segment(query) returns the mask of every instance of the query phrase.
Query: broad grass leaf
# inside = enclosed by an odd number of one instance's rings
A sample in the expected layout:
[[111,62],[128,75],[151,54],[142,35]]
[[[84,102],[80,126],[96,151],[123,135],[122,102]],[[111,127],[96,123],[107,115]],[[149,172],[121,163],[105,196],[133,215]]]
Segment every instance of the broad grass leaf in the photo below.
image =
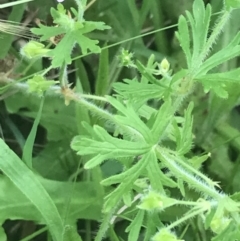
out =
[[[14,39],[15,38],[13,34],[9,34],[1,33],[0,44],[1,48],[0,51],[0,59],[4,59],[9,51],[12,45],[12,43]],[[22,5],[17,5],[13,6],[13,7],[8,19],[9,21],[18,22],[21,20],[25,10],[26,6],[25,4],[20,4]],[[17,31],[15,34],[19,34]],[[16,0],[15,2],[12,3],[16,3]],[[27,0],[26,2],[28,2]],[[24,3],[23,1],[22,3]],[[1,3],[0,5],[1,7]]]
[[[6,241],[7,239],[7,238],[4,228],[1,226],[0,227],[0,241]],[[1,222],[0,224],[1,225]]]
[[107,94],[110,87],[109,84],[110,84],[109,77],[109,53],[108,49],[105,49],[101,51],[100,55],[98,72],[96,82],[95,90],[95,94],[98,95],[102,96]]
[[22,158],[23,160],[27,165],[31,170],[32,168],[32,161],[33,147],[34,145],[37,132],[37,129],[40,122],[40,120],[42,113],[44,102],[44,96],[41,100],[39,110],[35,119],[31,130],[28,136],[24,146],[23,151]]
[[2,171],[26,197],[30,200],[40,213],[49,228],[53,238],[56,241],[62,240],[61,232],[63,231],[63,225],[62,220],[58,211],[53,201],[42,185],[31,170],[26,167],[24,163],[20,160],[14,152],[13,153],[1,138],[0,141],[0,145],[1,149],[0,158],[0,168]]
[[[95,186],[94,182],[79,182],[74,184],[70,182],[63,182],[44,179],[36,176],[36,177],[45,189],[49,195],[56,206],[61,216],[64,217],[67,206],[67,201],[70,196],[71,200],[68,210],[68,220],[74,222],[78,219],[85,219],[98,220],[101,216],[101,209],[103,201],[103,197],[99,195],[96,187]],[[8,177],[1,175],[0,178],[0,186],[1,190],[0,197],[1,201],[0,206],[1,213],[0,214],[0,220],[18,220],[20,219],[25,220],[30,220],[40,224],[46,224],[46,223],[42,216],[31,201],[18,189]],[[74,190],[72,189],[72,185],[74,185]],[[16,196],[18,197],[16,200]]]
[[[77,125],[75,117],[75,104],[71,102],[69,106],[65,106],[62,99],[61,99],[53,93],[53,95],[45,95],[45,102],[42,113],[41,117],[40,124],[43,127],[47,130],[47,139],[50,141],[59,141],[63,139],[68,140],[73,137],[74,133],[77,133]],[[39,107],[39,98],[34,95],[27,95],[20,92],[15,94],[4,100],[6,105],[7,110],[11,113],[15,113],[21,116],[31,118],[36,118]]]
[[14,6],[20,4],[26,3],[34,0],[19,0],[9,3],[0,4],[0,9],[9,7]]

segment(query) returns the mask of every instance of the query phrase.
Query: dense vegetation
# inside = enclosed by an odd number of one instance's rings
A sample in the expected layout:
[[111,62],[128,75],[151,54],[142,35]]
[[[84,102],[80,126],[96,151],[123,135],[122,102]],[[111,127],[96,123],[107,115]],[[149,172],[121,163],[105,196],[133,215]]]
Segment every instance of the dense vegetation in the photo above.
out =
[[168,0],[96,0],[66,0],[61,3],[48,0],[36,0],[19,4],[1,5],[1,20],[0,56],[1,60],[0,97],[0,219],[2,226],[0,230],[0,241],[51,241],[99,241],[103,240],[114,241],[211,241],[240,241],[240,185],[240,115],[239,111],[240,81],[239,57],[240,51],[240,36],[239,29],[240,0],[194,0]]

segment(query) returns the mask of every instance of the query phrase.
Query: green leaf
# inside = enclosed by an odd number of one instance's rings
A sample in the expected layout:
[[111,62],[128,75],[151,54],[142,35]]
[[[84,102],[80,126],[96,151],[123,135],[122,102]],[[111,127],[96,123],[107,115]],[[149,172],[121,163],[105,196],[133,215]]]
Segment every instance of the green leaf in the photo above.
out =
[[125,232],[129,232],[128,236],[128,240],[135,241],[137,241],[138,240],[140,235],[140,231],[142,226],[144,215],[145,214],[144,210],[139,210],[137,214],[130,224],[126,229]]
[[192,165],[195,169],[200,169],[200,166],[201,168],[203,162],[204,162],[209,158],[209,154],[205,154],[207,155],[197,156],[195,156],[189,160]]
[[[41,184],[47,192],[56,206],[61,217],[65,217],[65,211],[67,207],[67,201],[71,196],[71,201],[68,210],[68,221],[74,223],[78,219],[99,220],[101,216],[101,210],[103,202],[103,197],[99,194],[94,182],[78,182],[74,184],[70,182],[63,182],[46,179],[40,177],[35,175],[35,179],[37,179]],[[23,192],[14,185],[12,181],[10,181],[8,177],[1,175],[0,178],[0,187],[2,191],[0,195],[1,202],[0,205],[1,212],[0,215],[0,220],[18,220],[20,219],[29,221],[33,221],[40,224],[47,224],[40,212],[36,208],[31,200],[29,200]],[[73,184],[75,188],[73,189]],[[34,190],[32,193],[34,194]],[[41,195],[40,193],[37,195]]]
[[42,24],[41,25],[40,23],[38,28],[31,28],[31,32],[36,35],[40,35],[41,36],[40,41],[43,41],[50,40],[50,38],[56,36],[64,34],[66,32],[64,28],[60,27],[52,27],[46,26]]
[[[57,6],[57,10],[56,10],[53,8],[51,8],[51,14],[54,20],[54,23],[63,28],[67,31],[65,32],[71,31],[75,28],[76,24],[76,23],[72,17],[67,12],[62,4],[58,4]],[[82,26],[82,25],[79,21],[79,26],[83,27]]]
[[79,31],[76,31],[74,34],[77,42],[81,48],[83,56],[84,55],[88,53],[88,48],[90,52],[95,53],[99,53],[101,52],[101,48],[97,45],[99,42],[98,40],[94,40],[90,39],[87,37],[83,35],[79,34]]
[[38,58],[46,56],[50,49],[45,48],[45,45],[36,41],[29,41],[25,46],[21,48],[21,54],[25,57],[29,59]]
[[126,192],[128,193],[124,193],[122,199],[123,199],[123,203],[128,207],[130,207],[131,206],[133,197],[132,196],[132,192]]
[[2,139],[0,139],[0,145],[1,149],[0,158],[0,168],[2,171],[14,184],[34,205],[41,214],[49,228],[54,240],[55,241],[62,240],[62,236],[63,227],[62,220],[58,211],[55,205],[49,195],[36,177],[31,170],[26,167],[22,161],[18,158],[16,154],[12,152]]
[[168,87],[168,85],[162,84],[161,81],[160,81],[153,76],[153,70],[155,69],[150,69],[150,70],[143,65],[140,61],[136,61],[136,65],[138,70],[141,74],[142,75],[142,79],[146,80],[145,83],[150,83],[155,84],[159,86],[163,87],[167,89]]
[[205,221],[204,224],[205,229],[208,229],[210,226],[212,220],[216,212],[216,208],[212,208],[206,215]]
[[121,181],[127,178],[129,174],[128,175],[128,171],[125,171],[121,173],[116,175],[111,176],[101,181],[101,185],[108,186],[119,183],[123,182]]
[[[189,69],[195,68],[203,63],[198,62],[202,60],[199,58],[202,52],[207,41],[209,29],[211,14],[211,6],[208,4],[205,9],[204,1],[200,0],[195,0],[193,3],[193,13],[186,11],[187,18],[190,25],[190,28],[187,23],[186,17],[180,16],[178,24],[178,28],[177,37],[183,50],[186,57],[187,63]],[[190,34],[192,37],[192,46],[191,45]],[[189,30],[189,29],[191,29],[191,35]],[[193,51],[190,50],[191,46]]]
[[132,101],[132,102],[147,101],[150,99],[160,99],[163,97],[165,89],[158,85],[154,84],[140,83],[135,79],[131,80],[127,79],[124,79],[124,83],[120,83],[120,82],[114,84],[113,86],[115,91],[126,99],[128,99]]
[[52,37],[60,35],[65,34],[61,40],[57,45],[48,55],[48,56],[53,58],[52,65],[53,69],[61,66],[65,63],[66,64],[72,64],[71,56],[72,50],[77,42],[82,51],[82,54],[87,54],[88,50],[94,53],[101,53],[101,48],[97,45],[99,40],[93,40],[84,35],[95,30],[103,30],[111,28],[102,22],[98,22],[88,21],[80,22],[71,18],[67,13],[62,4],[58,4],[58,10],[51,8],[51,13],[55,23],[60,26],[48,27],[40,24],[38,29],[36,28],[32,29],[32,32],[38,35],[42,36],[41,41],[49,39]]
[[14,6],[20,4],[26,3],[34,0],[18,0],[10,3],[0,4],[0,9],[9,7]]
[[[44,127],[47,131],[47,139],[50,141],[55,141],[68,140],[73,137],[74,133],[76,135],[77,131],[75,111],[75,104],[71,103],[69,106],[65,106],[62,99],[57,95],[55,94],[54,90],[48,94],[45,95],[45,102],[40,122],[40,125]],[[39,102],[40,98],[33,94],[27,94],[22,92],[18,92],[6,99],[5,98],[5,102],[7,109],[10,113],[14,113],[19,115],[25,118],[36,118],[39,107]]]
[[226,0],[224,1],[225,3],[226,9],[229,10],[232,8],[240,8],[240,0]]
[[193,9],[194,25],[193,23],[191,27],[192,27],[193,45],[193,52],[192,59],[193,63],[197,62],[199,58],[199,56],[203,49],[206,43],[208,35],[208,31],[210,22],[211,14],[211,7],[208,3],[205,10],[205,8],[204,0],[195,0],[193,4]]
[[179,239],[178,239],[175,234],[171,233],[171,231],[170,231],[166,228],[161,228],[163,229],[159,229],[161,230],[153,236],[152,241],[163,241],[161,240],[168,241],[184,241]]
[[203,78],[202,80],[201,78],[201,83],[202,83],[204,88],[204,92],[207,93],[211,90],[219,97],[224,98],[228,98],[228,93],[225,89],[226,85],[223,83],[210,80],[212,79]]
[[177,200],[170,198],[164,194],[156,192],[156,191],[151,190],[143,196],[141,201],[140,205],[136,206],[140,209],[142,209],[146,211],[152,211],[157,210],[161,211],[174,205],[177,204]]
[[238,241],[238,240],[240,236],[240,230],[238,226],[239,225],[237,225],[233,222],[231,222],[226,229],[222,230],[224,231],[222,232],[215,237],[210,240],[213,241],[225,241],[234,240]]
[[218,82],[222,84],[223,83],[235,83],[239,84],[240,83],[239,79],[240,75],[240,69],[238,68],[227,72],[217,73],[203,75],[196,78],[196,80],[201,82],[201,80],[206,81],[215,81],[216,84],[218,84]]
[[32,158],[33,148],[37,132],[37,129],[40,122],[40,120],[42,113],[44,102],[44,96],[41,100],[39,110],[37,114],[37,115],[36,119],[35,119],[31,130],[28,136],[24,146],[23,151],[22,158],[23,160],[31,170],[32,168]]
[[160,220],[160,215],[156,212],[147,212],[146,223],[146,231],[145,236],[143,241],[147,241],[151,240],[152,236],[156,233],[157,229],[157,227],[161,227],[163,226]]
[[152,189],[157,191],[164,192],[163,185],[166,186],[171,187],[173,188],[177,186],[176,182],[175,182],[165,174],[161,171],[158,161],[157,157],[156,157],[155,153],[154,153],[149,161],[147,168],[148,175]]
[[100,95],[102,96],[108,93],[108,91],[110,88],[109,83],[110,85],[109,76],[109,53],[108,49],[104,49],[101,53],[100,56],[98,72],[97,77],[96,83],[95,92],[96,95]]
[[47,80],[41,75],[33,75],[35,76],[27,81],[27,82],[29,86],[29,92],[35,92],[40,96],[42,96],[44,92],[48,90],[49,88],[59,82],[52,80]]
[[152,137],[151,133],[149,129],[146,125],[141,119],[136,111],[134,110],[133,105],[127,102],[126,105],[126,106],[122,103],[116,99],[112,97],[108,96],[106,96],[107,99],[111,105],[115,107],[118,111],[122,113],[122,116],[118,115],[115,115],[115,118],[117,122],[125,126],[127,126],[131,128],[133,131],[138,133],[138,136],[141,136],[145,141],[145,142],[150,144],[153,143]]
[[78,43],[81,48],[83,54],[87,54],[87,49],[94,53],[98,53],[102,50],[101,49],[98,45],[97,47],[98,42],[97,40],[93,40],[83,35],[85,34],[93,31],[94,30],[103,30],[111,28],[102,22],[97,22],[87,21],[83,23],[84,27],[75,31],[75,35],[77,43]]
[[187,21],[185,17],[181,15],[179,18],[178,23],[178,32],[176,32],[176,35],[179,41],[185,55],[187,63],[187,66],[190,67],[191,65],[191,58],[190,43],[190,39],[188,25]]
[[227,90],[228,90],[227,86],[232,83],[240,84],[239,78],[240,76],[240,70],[239,68],[227,72],[210,74],[203,75],[196,78],[196,80],[202,83],[204,87],[204,91],[207,92],[210,90],[213,90],[219,97],[226,98],[228,97],[228,93]]
[[7,239],[7,237],[5,231],[1,225],[0,228],[0,241],[6,241]]
[[144,154],[140,160],[131,168],[126,171],[125,173],[125,177],[117,188],[107,196],[107,200],[104,205],[104,212],[109,212],[109,211],[114,209],[116,205],[122,198],[123,194],[129,192],[132,188],[134,183],[141,174],[145,169],[148,162],[152,159],[154,154],[151,152],[147,152],[149,153]]
[[151,147],[147,144],[143,142],[133,142],[125,140],[118,139],[113,137],[108,134],[106,130],[99,126],[94,126],[93,129],[97,136],[96,140],[87,137],[81,136],[75,136],[71,144],[71,148],[76,151],[80,155],[90,155],[95,154],[96,156],[91,159],[85,164],[85,168],[89,169],[101,164],[104,160],[113,158],[116,159],[124,157],[128,157],[137,156],[145,153],[149,151]]
[[55,68],[62,66],[64,64],[71,64],[72,61],[71,56],[72,50],[75,44],[76,40],[75,32],[67,32],[62,39],[52,51],[47,54],[51,57],[52,57],[52,67]]
[[189,152],[192,146],[192,133],[193,119],[191,114],[193,109],[193,102],[191,102],[188,107],[186,111],[185,110],[184,121],[183,126],[181,130],[181,136],[179,140],[177,142],[177,151],[179,155],[183,155]]
[[[1,47],[0,52],[0,59],[2,59],[7,56],[7,54],[9,51],[12,45],[12,43],[14,39],[15,38],[13,34],[1,33],[0,44]],[[21,21],[23,15],[25,10],[26,6],[25,4],[19,5],[15,5],[16,3],[16,1],[7,4],[14,5],[8,18],[9,21],[17,22]],[[0,4],[0,9],[2,5],[3,7],[4,5],[5,4]],[[24,3],[26,1],[20,1],[20,3]],[[18,33],[13,33],[16,34],[20,34]],[[10,32],[12,31],[10,30],[9,30]],[[7,7],[6,4],[5,6]]]
[[76,230],[76,228],[74,228],[70,225],[66,225],[64,228],[63,237],[63,241],[82,241],[81,237],[78,234]]
[[168,99],[161,107],[154,118],[154,123],[151,129],[152,136],[154,137],[154,142],[155,144],[158,143],[161,138],[163,138],[164,132],[165,134],[166,129],[171,121],[173,112],[173,108],[170,99]]
[[225,62],[238,56],[239,56],[240,52],[240,44],[239,46],[240,40],[240,33],[239,31],[229,44],[207,59],[196,72],[195,74],[196,78],[197,78],[206,74],[212,69],[221,64]]

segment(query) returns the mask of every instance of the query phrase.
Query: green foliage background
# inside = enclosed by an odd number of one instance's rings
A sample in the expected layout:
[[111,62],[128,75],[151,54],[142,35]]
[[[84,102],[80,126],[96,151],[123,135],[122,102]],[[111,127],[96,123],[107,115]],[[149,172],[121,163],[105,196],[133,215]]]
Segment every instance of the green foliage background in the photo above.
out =
[[[48,72],[48,79],[61,80],[61,76],[66,77],[71,85],[87,101],[79,103],[60,95],[54,87],[48,90],[43,101],[37,94],[28,92],[27,82],[33,75],[47,68],[50,62],[49,58],[27,60],[20,55],[19,45],[22,43],[12,35],[2,34],[0,41],[1,74],[0,121],[1,126],[0,165],[2,172],[0,179],[0,220],[3,227],[0,233],[0,241],[55,240],[79,241],[78,232],[84,241],[99,240],[105,235],[105,240],[118,241],[150,240],[161,227],[169,225],[184,216],[189,209],[180,205],[172,205],[172,200],[167,200],[168,206],[163,212],[151,211],[146,213],[137,207],[140,203],[138,193],[145,194],[152,188],[160,194],[167,185],[165,194],[174,199],[198,202],[198,198],[205,198],[206,193],[199,194],[194,187],[188,186],[183,180],[173,177],[164,164],[159,164],[158,160],[172,158],[164,152],[164,148],[177,149],[178,156],[174,161],[178,162],[190,160],[194,169],[206,175],[207,182],[214,186],[215,182],[219,182],[221,187],[215,190],[233,196],[235,201],[239,201],[240,150],[239,81],[239,43],[240,9],[235,9],[212,49],[211,56],[225,49],[218,57],[220,65],[216,64],[210,72],[202,74],[195,73],[197,82],[193,91],[187,99],[183,98],[179,110],[174,114],[174,103],[167,100],[167,93],[161,86],[150,88],[146,80],[150,75],[148,71],[152,67],[151,56],[155,55],[155,61],[161,63],[164,57],[168,60],[173,74],[183,69],[194,69],[187,61],[176,37],[177,25],[180,15],[192,10],[193,1],[189,0],[97,0],[84,13],[85,21],[101,21],[112,28],[101,31],[94,31],[87,34],[90,39],[99,40],[99,46],[94,53],[85,54],[78,45],[71,50],[72,58],[65,62],[70,65],[63,72],[59,71],[64,61],[57,56],[53,66],[57,68]],[[239,225],[229,225],[225,231],[216,235],[208,230],[210,213],[204,222],[201,215],[187,220],[173,229],[179,239],[166,236],[165,240],[203,240],[240,240]],[[56,1],[44,0],[36,0],[1,11],[1,17],[12,21],[23,22],[35,11],[41,22],[49,26],[53,24],[49,8],[58,6]],[[123,48],[132,52],[138,68],[122,66],[119,57]],[[223,8],[223,2],[219,0],[204,1],[211,4],[213,14],[209,28],[212,32],[216,26],[214,22]],[[163,136],[160,141],[163,148],[158,157],[151,149],[152,136],[147,135],[149,130]],[[170,121],[169,113],[176,117],[171,130],[164,131]],[[223,63],[221,61],[227,53],[236,52],[233,58]],[[74,1],[68,0],[63,3],[65,8],[77,7]],[[235,49],[226,47],[236,36]],[[129,130],[141,133],[143,140],[137,135],[129,135]],[[126,208],[114,219],[114,226],[111,220],[122,207]],[[17,81],[9,86],[9,79]],[[11,71],[6,82],[6,72]],[[101,102],[105,95],[108,102]],[[60,56],[64,52],[52,52]],[[138,83],[137,78],[141,78],[141,87]],[[121,96],[115,99],[116,92]],[[156,161],[149,164],[148,159]],[[235,204],[229,203],[234,210]],[[154,72],[152,79],[158,75]],[[211,90],[208,94],[203,90]],[[34,26],[34,20],[29,24]]]

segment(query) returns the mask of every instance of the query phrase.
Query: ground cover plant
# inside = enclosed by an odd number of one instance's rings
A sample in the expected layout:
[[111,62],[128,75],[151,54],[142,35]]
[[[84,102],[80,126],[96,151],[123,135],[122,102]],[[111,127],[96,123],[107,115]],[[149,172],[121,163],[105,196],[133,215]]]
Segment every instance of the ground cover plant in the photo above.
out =
[[[53,1],[6,3],[1,14],[9,20],[0,22],[0,30],[4,32],[0,40],[1,74],[0,119],[1,123],[0,156],[0,219],[1,223],[0,240],[8,240],[99,241],[103,240],[116,241],[183,241],[209,241],[240,240],[239,152],[240,148],[239,121],[240,71],[238,67],[240,48],[239,18],[240,0],[212,1],[194,0],[178,1],[134,0],[88,1],[60,1]],[[27,21],[32,28],[24,27]]]

